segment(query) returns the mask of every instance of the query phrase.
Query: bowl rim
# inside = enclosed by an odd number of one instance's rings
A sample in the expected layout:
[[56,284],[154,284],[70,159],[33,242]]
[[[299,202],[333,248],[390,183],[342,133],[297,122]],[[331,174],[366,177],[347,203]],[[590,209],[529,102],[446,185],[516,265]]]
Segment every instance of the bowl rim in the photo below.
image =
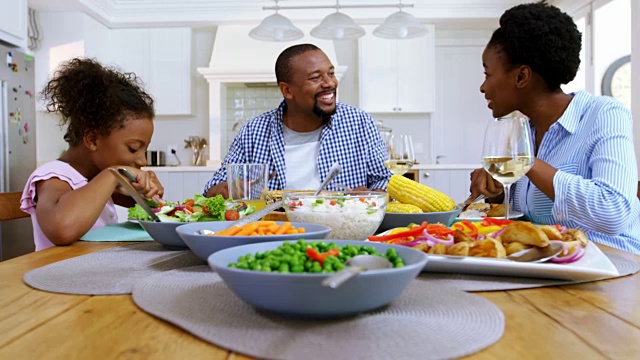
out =
[[[400,268],[394,268],[362,271],[358,276],[366,276],[364,277],[374,276],[381,273],[394,273],[406,271],[417,267],[424,268],[429,258],[427,254],[419,250],[399,245],[385,243],[384,245],[393,248],[400,248],[422,254],[418,262],[404,266]],[[292,273],[266,272],[224,267],[219,267],[229,272],[243,274],[254,274],[258,276],[306,277],[311,278],[325,278],[335,273]],[[211,258],[215,256],[221,256],[220,253],[233,249],[240,250],[240,248],[268,244],[277,243],[281,246],[284,241],[273,241],[251,244],[241,245],[228,248],[218,251],[210,255],[207,259],[207,264],[217,272],[217,266],[213,265]],[[329,243],[337,241],[349,241],[349,245],[353,242],[366,243],[362,240],[330,239],[310,239],[305,242],[318,242],[323,241]],[[245,255],[253,252],[249,251]]]
[[[224,236],[214,235],[195,234],[191,232],[187,232],[186,225],[202,224],[217,223],[215,222],[193,222],[189,223],[182,223],[183,225],[177,227],[176,230],[177,233],[181,233],[187,235],[194,235],[200,237],[208,236],[208,238],[230,240],[239,238],[239,236]],[[300,227],[296,224],[310,225],[317,226],[323,228],[312,232],[313,233],[319,233],[326,232],[328,233],[334,230],[326,225],[311,223],[296,222],[286,221],[274,221],[277,223],[281,224],[285,222],[288,222],[297,227]],[[295,234],[284,234],[280,235],[264,235],[257,237],[263,239],[268,239],[285,235],[297,235]],[[305,234],[309,234],[308,232],[304,232],[306,233],[298,234],[300,237],[304,237]],[[274,241],[291,241],[289,240],[271,240]],[[268,241],[264,241],[259,243],[270,242]],[[240,236],[241,237],[251,237],[249,236]],[[244,245],[238,245],[241,246],[246,246]],[[186,227],[182,229],[181,227]]]
[[303,191],[287,192],[282,194],[282,198],[294,197],[311,198],[338,198],[336,197],[345,198],[367,197],[376,198],[389,198],[388,192],[382,192],[370,190],[366,191],[357,191],[323,190],[323,192],[318,195],[314,195],[315,191]]

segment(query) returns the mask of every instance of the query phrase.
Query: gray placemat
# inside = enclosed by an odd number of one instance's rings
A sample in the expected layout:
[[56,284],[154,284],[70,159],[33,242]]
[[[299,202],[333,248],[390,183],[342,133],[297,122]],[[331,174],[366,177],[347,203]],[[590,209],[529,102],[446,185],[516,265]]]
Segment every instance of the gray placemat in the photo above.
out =
[[503,314],[499,308],[484,298],[457,290],[433,285],[420,281],[413,281],[405,291],[387,307],[354,317],[336,320],[308,320],[287,318],[256,310],[235,296],[218,275],[204,265],[170,271],[149,277],[137,283],[133,290],[133,300],[143,310],[178,326],[204,340],[229,350],[259,358],[276,359],[437,359],[461,357],[481,350],[496,342],[502,336],[505,324]]
[[129,222],[125,222],[107,225],[88,232],[79,239],[82,241],[105,242],[141,241],[153,241],[153,238],[144,230],[140,224],[128,221]]
[[[469,292],[490,291],[495,291],[523,289],[550,286],[569,285],[593,281],[597,280],[577,281],[532,278],[492,276],[452,273],[423,272],[418,276],[417,280],[422,280],[437,286],[446,286]],[[636,274],[640,270],[640,266],[634,261],[619,255],[611,254],[606,254],[617,269],[620,275],[619,276],[607,278],[608,279]]]
[[125,245],[88,254],[57,262],[28,272],[24,275],[23,280],[27,285],[37,289],[59,293],[89,295],[106,295],[127,294],[131,293],[134,283],[141,279],[157,273],[182,267],[198,265],[205,263],[190,251],[171,251],[156,242]]

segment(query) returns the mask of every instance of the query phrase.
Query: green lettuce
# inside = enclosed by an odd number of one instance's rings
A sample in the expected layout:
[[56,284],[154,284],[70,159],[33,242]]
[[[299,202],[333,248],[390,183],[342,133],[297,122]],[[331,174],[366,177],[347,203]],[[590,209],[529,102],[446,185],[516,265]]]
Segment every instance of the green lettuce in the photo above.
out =
[[145,221],[151,221],[152,219],[148,213],[138,204],[135,205],[135,206],[128,209],[128,219],[135,219]]

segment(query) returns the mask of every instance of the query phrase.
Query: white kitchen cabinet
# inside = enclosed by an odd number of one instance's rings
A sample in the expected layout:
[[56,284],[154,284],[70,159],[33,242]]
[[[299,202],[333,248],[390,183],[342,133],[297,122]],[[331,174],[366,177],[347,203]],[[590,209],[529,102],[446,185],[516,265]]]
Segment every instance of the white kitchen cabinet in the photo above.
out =
[[0,0],[0,40],[23,49],[27,48],[28,40],[28,0]]
[[470,175],[472,169],[428,169],[419,171],[419,182],[441,192],[442,192],[453,198],[456,203],[462,202],[469,197]]
[[170,171],[154,170],[155,173],[165,190],[164,199],[168,201],[182,201],[188,198],[192,198],[196,194],[202,194],[206,183],[210,180],[215,170],[197,171]]
[[379,38],[372,35],[373,27],[368,28],[367,35],[361,38],[359,44],[359,81],[360,107],[366,111],[374,113],[426,113],[434,111],[435,78],[435,48],[434,27],[429,25],[429,31],[425,36],[413,39],[393,40]]
[[114,63],[124,71],[136,73],[143,81],[146,89],[154,99],[154,104],[157,115],[191,115],[191,28],[153,28],[151,29],[111,29],[109,46],[110,50],[110,62]]

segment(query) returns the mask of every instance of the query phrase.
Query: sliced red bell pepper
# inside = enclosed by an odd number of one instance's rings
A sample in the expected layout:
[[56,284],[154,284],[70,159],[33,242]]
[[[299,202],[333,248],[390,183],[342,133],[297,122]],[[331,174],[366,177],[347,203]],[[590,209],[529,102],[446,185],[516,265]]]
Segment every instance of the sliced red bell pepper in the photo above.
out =
[[327,257],[332,256],[337,257],[340,253],[339,249],[337,248],[333,248],[325,252],[321,253],[320,253],[312,247],[308,247],[306,250],[306,254],[313,260],[320,262],[322,266]]
[[193,207],[195,203],[194,199],[188,199],[182,204],[189,207]]
[[428,224],[424,223],[420,226],[415,226],[410,229],[406,231],[395,233],[390,235],[376,236],[369,236],[368,239],[370,241],[380,242],[384,242],[395,239],[413,236],[421,235],[424,229],[426,229],[427,225]]
[[447,235],[455,233],[453,232],[455,231],[451,229],[442,224],[438,223],[436,224],[429,224],[426,229],[427,233],[431,235],[442,236],[446,237]]
[[468,235],[471,236],[473,238],[477,238],[478,233],[478,229],[477,228],[474,224],[469,221],[465,219],[463,219],[462,222],[462,224],[471,230],[471,233]]
[[510,223],[514,222],[514,220],[502,219],[498,219],[489,217],[485,217],[481,222],[481,225],[486,226],[497,225],[501,226],[510,224]]

